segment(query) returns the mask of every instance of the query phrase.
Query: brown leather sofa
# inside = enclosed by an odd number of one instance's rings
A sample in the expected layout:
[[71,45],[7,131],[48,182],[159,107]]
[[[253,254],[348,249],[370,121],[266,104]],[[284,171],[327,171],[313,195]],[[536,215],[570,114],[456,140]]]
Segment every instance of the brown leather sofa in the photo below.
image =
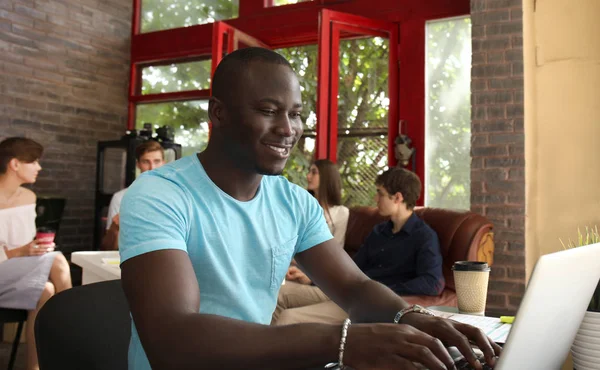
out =
[[[456,306],[457,302],[453,276],[451,268],[455,261],[463,260],[486,261],[490,266],[493,262],[494,245],[492,228],[492,223],[485,217],[469,211],[456,211],[437,208],[417,207],[414,212],[436,231],[440,243],[443,260],[443,272],[446,282],[445,290],[438,296],[407,296],[402,298],[412,304],[419,304],[425,306]],[[368,235],[376,224],[388,220],[378,214],[377,207],[357,207],[350,209],[350,212],[344,248],[352,257],[356,253]]]

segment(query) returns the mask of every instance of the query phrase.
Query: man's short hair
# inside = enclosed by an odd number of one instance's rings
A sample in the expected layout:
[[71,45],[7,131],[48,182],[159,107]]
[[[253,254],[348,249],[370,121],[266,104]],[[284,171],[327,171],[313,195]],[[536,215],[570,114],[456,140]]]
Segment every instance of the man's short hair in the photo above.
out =
[[418,176],[413,172],[403,168],[397,167],[392,167],[378,176],[375,182],[376,185],[381,186],[391,195],[393,195],[399,192],[403,195],[404,201],[408,209],[412,209],[415,207],[416,203],[420,196],[421,190],[421,182]]
[[40,159],[43,153],[43,146],[37,142],[28,138],[18,137],[11,137],[0,142],[0,174],[6,173],[10,161],[15,158],[20,161],[26,163],[31,163]]
[[142,156],[147,153],[156,151],[160,151],[163,159],[164,161],[164,150],[160,143],[154,140],[149,140],[141,144],[136,147],[135,152],[136,160],[139,161]]
[[236,50],[226,56],[221,60],[216,69],[212,79],[212,95],[217,98],[223,101],[227,101],[227,97],[229,97],[233,86],[242,74],[248,69],[248,65],[252,62],[259,61],[288,66],[293,72],[293,68],[287,59],[281,55],[271,50],[258,47],[249,47]]

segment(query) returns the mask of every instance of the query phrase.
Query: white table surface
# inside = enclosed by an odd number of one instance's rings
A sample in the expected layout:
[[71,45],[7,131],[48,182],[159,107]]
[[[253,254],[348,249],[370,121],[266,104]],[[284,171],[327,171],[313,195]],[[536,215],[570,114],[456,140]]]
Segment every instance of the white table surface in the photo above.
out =
[[82,285],[103,281],[119,279],[121,278],[121,271],[119,265],[108,264],[103,262],[103,259],[119,259],[119,251],[87,251],[85,252],[74,252],[71,256],[71,262],[81,267],[82,269]]

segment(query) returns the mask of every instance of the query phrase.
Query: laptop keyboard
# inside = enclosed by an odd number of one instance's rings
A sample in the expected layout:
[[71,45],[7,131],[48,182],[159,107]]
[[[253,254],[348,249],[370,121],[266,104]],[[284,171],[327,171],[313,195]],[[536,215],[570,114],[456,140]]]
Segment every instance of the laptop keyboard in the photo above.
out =
[[[463,370],[474,369],[467,361],[467,360],[463,358],[455,363],[457,369],[459,370]],[[483,370],[492,370],[493,368],[487,364],[485,362],[483,358],[479,358],[480,363],[481,362]]]
[[[474,370],[475,368],[471,366],[465,358],[457,352],[456,348],[452,348],[455,350],[450,353],[459,354],[452,357],[456,359],[455,360],[456,370]],[[485,359],[482,353],[478,349],[479,354],[477,354],[477,358],[482,365],[483,370],[494,370],[491,366],[485,363]],[[331,363],[327,365],[326,364],[325,369],[328,370],[340,370],[339,366],[335,363]],[[418,369],[428,369],[420,364],[414,363]],[[351,368],[347,367],[345,368],[349,370],[353,370]]]

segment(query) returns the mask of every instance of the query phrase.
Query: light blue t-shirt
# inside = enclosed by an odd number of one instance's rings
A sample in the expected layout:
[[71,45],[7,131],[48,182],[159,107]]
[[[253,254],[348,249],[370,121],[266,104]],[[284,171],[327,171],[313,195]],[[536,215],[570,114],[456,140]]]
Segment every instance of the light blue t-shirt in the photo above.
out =
[[[121,204],[119,241],[121,262],[145,253],[167,249],[179,249],[187,252],[194,268],[200,291],[200,313],[214,314],[255,323],[269,325],[275,307],[279,289],[294,255],[332,238],[319,204],[307,191],[289,182],[281,176],[263,176],[256,196],[248,202],[238,201],[224,192],[211,181],[197,157],[193,155],[168,164],[156,170],[142,174],[129,188]],[[129,369],[151,369],[134,325],[129,350]]]

